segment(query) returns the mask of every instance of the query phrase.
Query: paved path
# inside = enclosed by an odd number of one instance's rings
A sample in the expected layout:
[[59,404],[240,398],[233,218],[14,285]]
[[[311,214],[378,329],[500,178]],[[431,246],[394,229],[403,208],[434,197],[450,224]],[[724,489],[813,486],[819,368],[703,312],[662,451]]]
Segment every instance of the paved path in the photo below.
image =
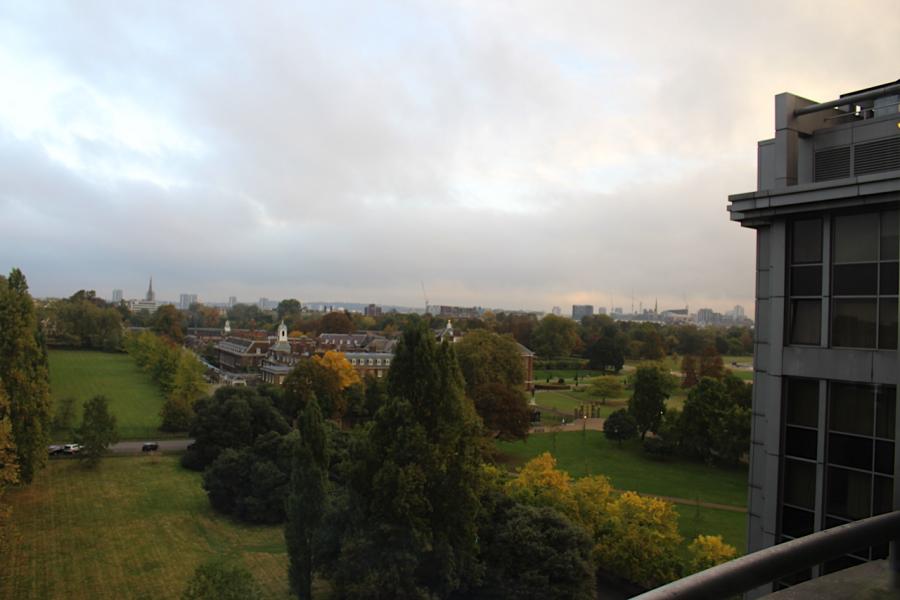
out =
[[142,445],[146,442],[153,441],[157,441],[159,445],[159,451],[168,453],[175,452],[181,452],[185,450],[189,444],[193,443],[193,439],[148,440],[142,441],[124,441],[113,445],[109,448],[113,453],[120,454],[140,454],[142,451]]
[[[657,498],[681,505],[695,506],[699,505],[701,507],[743,513],[747,512],[746,507],[726,504],[705,502],[694,499],[690,499],[674,497],[638,492],[642,496]],[[626,491],[616,489],[615,491],[620,493]]]

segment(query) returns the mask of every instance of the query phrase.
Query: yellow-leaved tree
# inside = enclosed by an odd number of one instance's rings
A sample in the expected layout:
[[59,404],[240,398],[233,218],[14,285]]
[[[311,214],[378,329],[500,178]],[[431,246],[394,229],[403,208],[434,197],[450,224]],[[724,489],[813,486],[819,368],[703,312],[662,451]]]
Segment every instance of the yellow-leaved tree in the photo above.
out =
[[736,548],[724,542],[720,535],[698,535],[691,543],[688,548],[690,557],[688,565],[689,572],[688,574],[704,570],[733,559],[737,554]]
[[550,506],[569,516],[573,515],[577,511],[572,489],[572,481],[568,473],[556,469],[556,460],[550,453],[545,452],[527,463],[519,472],[517,476],[507,483],[507,490],[510,496],[523,503],[540,506]]
[[315,356],[314,359],[317,363],[333,371],[338,375],[341,390],[362,382],[359,375],[342,352],[334,351],[327,351],[323,356]]
[[6,488],[19,482],[19,472],[14,441],[12,435],[12,425],[9,416],[10,406],[1,383],[0,386],[0,554],[4,553],[10,522],[10,507],[2,500]]

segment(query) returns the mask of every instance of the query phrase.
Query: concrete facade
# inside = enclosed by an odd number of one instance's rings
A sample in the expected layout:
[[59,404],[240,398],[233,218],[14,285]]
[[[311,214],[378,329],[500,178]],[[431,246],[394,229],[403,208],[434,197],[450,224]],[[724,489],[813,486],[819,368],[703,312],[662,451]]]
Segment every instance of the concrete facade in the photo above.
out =
[[[900,85],[895,83],[846,94],[837,100],[821,104],[787,93],[775,97],[775,138],[758,142],[757,191],[729,196],[731,219],[757,231],[754,379],[748,502],[748,552],[759,550],[784,540],[900,506],[895,474],[897,459],[896,431],[897,337],[897,209],[900,202]],[[864,551],[775,584],[775,588],[884,555],[881,548]],[[869,430],[849,423],[848,419],[864,421],[872,414]],[[749,595],[755,598],[774,589],[769,585]],[[861,449],[870,448],[869,463]]]

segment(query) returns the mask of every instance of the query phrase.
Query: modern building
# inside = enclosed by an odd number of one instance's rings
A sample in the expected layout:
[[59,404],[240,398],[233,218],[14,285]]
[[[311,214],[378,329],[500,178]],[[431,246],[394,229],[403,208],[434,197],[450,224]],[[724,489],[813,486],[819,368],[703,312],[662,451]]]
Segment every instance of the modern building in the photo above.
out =
[[120,303],[124,298],[124,293],[122,289],[112,289],[112,295],[111,302],[115,304]]
[[364,308],[364,315],[371,317],[378,317],[382,316],[383,312],[382,307],[375,304],[370,304]]
[[593,316],[594,312],[594,308],[593,305],[572,305],[572,319],[579,322],[586,316]]
[[192,304],[198,303],[198,294],[189,294],[181,293],[179,301],[179,309],[184,310],[189,309]]
[[560,307],[558,306],[553,306],[550,313],[556,316],[561,316],[562,312]]
[[[729,196],[731,219],[756,231],[756,297],[753,408],[749,484],[748,551],[754,551],[847,522],[898,509],[896,434],[896,388],[898,376],[898,208],[900,197],[900,82],[845,94],[836,100],[819,103],[786,93],[775,96],[775,137],[758,143],[757,191]],[[755,591],[750,597],[868,560],[887,556],[887,547],[864,548]]]

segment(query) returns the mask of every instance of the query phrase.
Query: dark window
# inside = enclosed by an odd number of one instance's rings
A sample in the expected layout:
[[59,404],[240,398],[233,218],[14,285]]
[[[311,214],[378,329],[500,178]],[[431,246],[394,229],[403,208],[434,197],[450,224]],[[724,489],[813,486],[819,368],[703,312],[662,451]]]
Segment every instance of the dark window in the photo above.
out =
[[812,266],[791,267],[791,296],[821,296],[822,288],[822,268],[819,264]]
[[879,348],[886,349],[897,349],[897,333],[898,303],[897,298],[881,298],[879,301]]
[[874,481],[874,492],[873,515],[882,514],[893,511],[892,501],[893,493],[893,479],[885,477],[875,476]]
[[813,510],[815,505],[816,473],[816,465],[812,463],[787,459],[785,460],[783,503]]
[[871,497],[872,475],[833,467],[828,468],[826,498],[828,514],[855,520],[871,516]]
[[881,243],[881,260],[895,260],[899,258],[898,253],[900,250],[900,238],[898,238],[898,211],[887,211],[882,214]]
[[830,433],[828,439],[829,445],[828,464],[850,467],[865,470],[872,470],[873,454],[873,439],[849,435]]
[[814,518],[814,514],[810,511],[784,506],[782,510],[782,530],[783,534],[791,537],[799,537],[813,533]]
[[829,422],[831,431],[850,433],[872,436],[873,432],[873,415],[875,399],[872,386],[837,383],[831,383],[829,406],[830,411]]
[[880,295],[898,295],[898,262],[885,262],[880,264]]
[[817,380],[789,379],[787,383],[786,406],[786,422],[791,425],[797,425],[816,428],[818,424],[818,407],[819,385]]
[[878,272],[876,263],[869,263],[865,264],[856,264],[836,265],[833,270],[833,290],[835,295],[876,295],[878,290]]
[[794,264],[809,263],[818,263],[822,261],[822,219],[811,219],[794,221],[792,229],[792,245],[791,262]]
[[895,436],[895,422],[896,388],[893,386],[880,386],[876,395],[876,430],[875,435],[878,437],[893,440]]
[[785,453],[786,455],[815,460],[817,453],[817,432],[814,430],[788,426],[785,432]]
[[821,300],[791,300],[791,316],[790,323],[791,335],[790,340],[792,344],[819,345],[821,340]]
[[[823,574],[828,574],[832,573],[861,564],[866,561],[862,559],[849,556],[843,556],[836,559],[826,562],[823,567]],[[860,551],[865,552],[865,549]]]
[[879,213],[864,213],[855,215],[839,216],[834,217],[834,234],[833,245],[835,262],[853,262],[876,261],[878,257]]
[[859,300],[835,299],[833,303],[832,326],[832,342],[833,346],[864,348],[871,348],[875,346],[876,334],[876,299]]

